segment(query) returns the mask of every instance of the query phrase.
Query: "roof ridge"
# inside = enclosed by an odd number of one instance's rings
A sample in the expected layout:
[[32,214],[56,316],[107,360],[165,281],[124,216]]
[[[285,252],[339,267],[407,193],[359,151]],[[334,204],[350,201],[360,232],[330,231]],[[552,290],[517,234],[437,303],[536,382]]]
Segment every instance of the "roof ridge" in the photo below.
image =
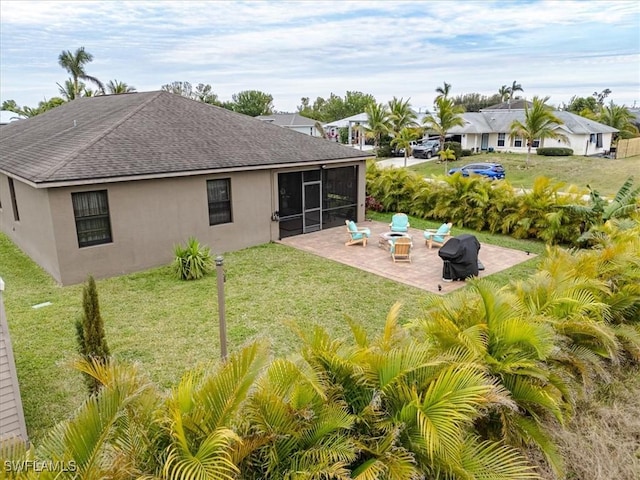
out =
[[119,121],[114,123],[112,126],[101,132],[92,139],[69,153],[64,160],[55,165],[44,172],[39,176],[41,180],[46,180],[51,175],[65,166],[70,162],[81,152],[89,148],[121,125],[132,116],[145,107],[163,93],[162,91],[156,91],[154,94],[149,96],[149,99],[143,102],[137,107],[133,109],[130,113],[126,115]]

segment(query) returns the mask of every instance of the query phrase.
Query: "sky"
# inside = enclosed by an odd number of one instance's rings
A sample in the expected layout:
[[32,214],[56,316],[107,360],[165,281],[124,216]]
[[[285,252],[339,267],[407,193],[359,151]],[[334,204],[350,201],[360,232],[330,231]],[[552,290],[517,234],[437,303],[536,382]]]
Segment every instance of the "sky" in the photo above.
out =
[[[503,85],[522,84],[521,97],[549,96],[551,105],[567,104],[574,95],[586,97],[609,87],[614,103],[640,107],[640,2],[632,0],[610,1],[472,1],[458,0],[422,1],[265,1],[54,1],[0,0],[0,101],[13,100],[20,106],[36,107],[38,102],[59,95],[57,83],[63,84],[70,75],[57,63],[60,52],[84,47],[94,58],[85,71],[104,82],[119,80],[141,91],[154,91],[173,81],[209,84],[222,101],[231,100],[234,93],[255,89],[272,95],[275,111],[295,112],[302,98],[327,98],[333,93],[343,98],[348,90],[371,94],[383,104],[395,97],[409,99],[415,111],[431,110],[437,87],[449,82],[454,96],[469,93],[492,95]],[[1,111],[1,122],[16,115]]]

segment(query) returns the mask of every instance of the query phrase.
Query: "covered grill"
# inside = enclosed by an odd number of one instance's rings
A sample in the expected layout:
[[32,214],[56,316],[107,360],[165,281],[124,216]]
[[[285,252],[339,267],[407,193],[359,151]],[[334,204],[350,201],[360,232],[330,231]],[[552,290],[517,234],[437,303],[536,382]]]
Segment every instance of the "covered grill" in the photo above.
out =
[[478,253],[480,249],[480,244],[475,236],[468,234],[463,234],[451,238],[440,248],[438,254],[444,260],[442,277],[444,281],[463,280],[469,277],[478,276]]

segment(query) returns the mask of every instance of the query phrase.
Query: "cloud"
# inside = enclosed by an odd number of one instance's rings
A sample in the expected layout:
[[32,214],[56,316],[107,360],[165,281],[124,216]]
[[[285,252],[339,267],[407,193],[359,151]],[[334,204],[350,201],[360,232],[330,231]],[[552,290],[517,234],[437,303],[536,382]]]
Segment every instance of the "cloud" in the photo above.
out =
[[530,1],[526,2],[354,1],[183,1],[179,2],[47,1],[0,1],[0,98],[31,106],[46,97],[57,95],[57,85],[69,76],[57,63],[59,52],[83,46],[95,56],[86,71],[106,82],[114,78],[135,86],[139,91],[156,90],[162,85],[176,80],[210,84],[223,100],[242,90],[257,89],[273,95],[276,109],[294,111],[301,97],[317,98],[354,90],[372,94],[381,102],[393,96],[411,98],[414,105],[432,105],[435,87],[446,81],[453,85],[454,94],[477,92],[489,95],[515,80],[523,85],[526,95],[552,95],[552,103],[567,102],[572,95],[584,96],[610,87],[614,101],[630,104],[639,99],[640,81],[638,69],[640,8],[636,2]]

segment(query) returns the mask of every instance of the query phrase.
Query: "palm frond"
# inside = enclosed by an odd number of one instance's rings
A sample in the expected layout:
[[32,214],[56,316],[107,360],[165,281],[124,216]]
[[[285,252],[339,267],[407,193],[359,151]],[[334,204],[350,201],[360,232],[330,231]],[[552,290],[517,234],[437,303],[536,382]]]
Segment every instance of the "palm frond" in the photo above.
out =
[[484,441],[469,436],[462,444],[461,455],[461,469],[471,478],[480,478],[488,480],[526,480],[539,479],[540,477],[522,454],[517,450],[500,443]]
[[195,452],[191,452],[187,445],[181,441],[174,442],[169,448],[163,471],[164,478],[175,480],[205,480],[216,478],[232,480],[238,471],[231,458],[230,443],[239,440],[234,432],[225,428],[221,428],[214,431],[201,443]]

